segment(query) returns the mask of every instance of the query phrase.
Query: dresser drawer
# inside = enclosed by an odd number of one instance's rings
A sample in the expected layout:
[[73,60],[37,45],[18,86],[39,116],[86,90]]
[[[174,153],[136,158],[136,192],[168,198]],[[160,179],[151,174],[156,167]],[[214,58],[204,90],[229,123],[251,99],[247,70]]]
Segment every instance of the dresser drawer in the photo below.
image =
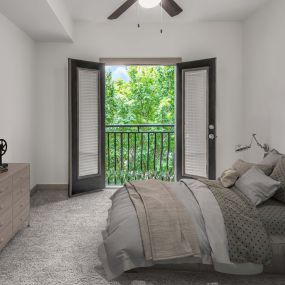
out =
[[12,224],[12,210],[11,208],[9,209],[4,213],[0,216],[0,231],[4,229],[7,225]]
[[4,193],[6,194],[1,196],[0,205],[0,216],[1,216],[8,210],[12,208],[12,192],[6,192],[8,193]]
[[29,203],[30,199],[29,194],[27,191],[26,194],[18,201],[13,203],[13,217],[15,217],[19,215],[24,210],[28,207],[29,207],[30,201]]
[[30,167],[28,164],[20,163],[11,163],[7,172],[0,174],[0,251],[2,250],[13,236],[26,225],[29,223],[30,201]]
[[0,230],[0,250],[6,245],[11,238],[13,234],[12,228],[12,224],[8,224],[10,225],[7,225],[4,229]]
[[28,193],[30,192],[29,170],[29,168],[26,168],[16,173],[13,177],[13,202],[17,202],[19,200]]
[[2,196],[6,195],[7,193],[12,191],[12,177],[10,177],[0,182],[0,201],[2,200]]
[[13,233],[17,232],[19,230],[24,227],[24,226],[28,224],[29,217],[29,213],[30,211],[29,207],[26,207],[18,216],[14,217],[13,218]]

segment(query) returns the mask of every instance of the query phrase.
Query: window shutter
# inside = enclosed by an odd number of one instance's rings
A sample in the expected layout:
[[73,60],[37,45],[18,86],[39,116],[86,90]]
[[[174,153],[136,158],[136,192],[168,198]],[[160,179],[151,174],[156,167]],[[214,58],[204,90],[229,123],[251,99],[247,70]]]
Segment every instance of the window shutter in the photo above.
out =
[[208,175],[208,147],[207,149],[208,135],[207,129],[208,127],[208,119],[207,108],[208,104],[207,100],[208,94],[208,69],[199,69],[197,70],[186,70],[183,72],[184,82],[184,146],[184,171],[185,175],[195,175],[205,177]]
[[98,143],[99,127],[98,121],[99,117],[98,113],[99,107],[99,72],[95,70],[90,70],[78,68],[78,78],[79,120],[79,177],[81,177],[98,174],[99,172],[99,145]]

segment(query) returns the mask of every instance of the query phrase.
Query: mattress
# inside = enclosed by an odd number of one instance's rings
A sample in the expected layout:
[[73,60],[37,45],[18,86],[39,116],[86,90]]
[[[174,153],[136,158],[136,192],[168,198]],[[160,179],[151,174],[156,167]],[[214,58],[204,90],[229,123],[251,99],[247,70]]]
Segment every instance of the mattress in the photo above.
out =
[[[271,243],[272,247],[273,255],[271,263],[265,266],[264,267],[264,273],[275,274],[285,274],[285,236],[270,236]],[[183,263],[181,264],[163,264],[155,265],[150,268],[155,269],[165,269],[175,271],[183,271],[202,272],[215,271],[213,265],[200,264],[190,263]],[[138,268],[134,270],[139,272],[143,268]],[[249,272],[252,268],[248,268]]]

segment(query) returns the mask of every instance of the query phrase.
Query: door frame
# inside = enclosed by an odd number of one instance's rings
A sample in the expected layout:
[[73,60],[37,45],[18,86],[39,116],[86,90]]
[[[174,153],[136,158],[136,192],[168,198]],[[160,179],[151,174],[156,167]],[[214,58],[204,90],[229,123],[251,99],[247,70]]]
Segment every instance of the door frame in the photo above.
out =
[[[69,58],[68,61],[68,71],[69,115],[69,185],[68,189],[69,197],[72,197],[92,192],[103,190],[105,186],[105,110],[105,64]],[[78,130],[79,132],[78,105],[78,68],[96,70],[99,74],[98,82],[99,86],[98,97],[99,102],[98,107],[98,123],[99,127],[98,134],[98,153],[100,157],[98,162],[99,172],[98,174],[90,175],[83,178],[79,178],[79,137]],[[92,190],[92,184],[86,179],[93,179],[97,179],[100,183],[100,187],[96,187]],[[74,193],[74,187],[79,189],[78,193]],[[80,180],[83,185],[78,185]]]
[[195,61],[185,62],[177,64],[176,81],[177,81],[176,90],[176,168],[176,179],[179,180],[183,178],[190,178],[194,176],[185,175],[183,167],[183,143],[184,137],[183,133],[184,125],[183,98],[184,94],[183,77],[183,71],[189,69],[196,69],[207,68],[209,77],[208,86],[208,126],[213,125],[214,129],[208,129],[208,135],[215,135],[213,140],[208,139],[208,175],[209,179],[216,179],[216,111],[216,58],[211,58],[207,59],[199,60]]
[[[107,66],[173,66],[174,68],[174,81],[175,79],[174,86],[174,120],[175,118],[174,127],[176,124],[176,113],[175,107],[177,95],[176,94],[176,84],[175,86],[177,72],[176,71],[177,64],[181,63],[182,61],[182,57],[164,57],[160,58],[100,58],[99,61],[100,62],[105,64],[105,68]],[[174,146],[174,176],[176,172],[175,156],[176,148],[176,147],[177,146]],[[120,185],[106,185],[106,188],[111,188],[111,189],[120,187]],[[174,141],[175,145],[176,145],[176,131],[175,133],[175,139]]]

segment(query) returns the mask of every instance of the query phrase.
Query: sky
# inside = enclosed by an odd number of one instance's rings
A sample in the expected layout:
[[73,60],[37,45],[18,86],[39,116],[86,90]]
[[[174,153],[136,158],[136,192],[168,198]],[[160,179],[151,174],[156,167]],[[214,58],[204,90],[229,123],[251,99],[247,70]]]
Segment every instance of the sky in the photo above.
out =
[[127,82],[128,80],[129,82],[129,75],[128,77],[126,66],[106,66],[106,70],[112,72],[112,78],[113,80],[122,79]]

